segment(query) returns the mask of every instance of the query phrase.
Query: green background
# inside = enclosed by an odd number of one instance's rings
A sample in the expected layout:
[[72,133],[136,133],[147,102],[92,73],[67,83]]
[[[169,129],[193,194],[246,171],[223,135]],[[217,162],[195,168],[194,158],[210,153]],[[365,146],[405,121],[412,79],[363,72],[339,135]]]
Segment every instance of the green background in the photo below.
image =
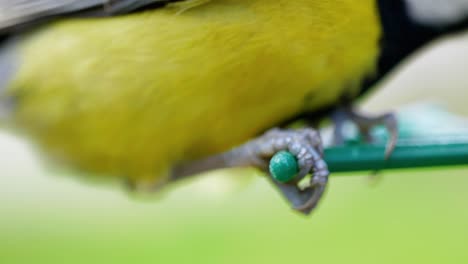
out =
[[[468,263],[468,167],[460,167],[391,171],[386,171],[373,178],[367,173],[341,174],[333,176],[326,197],[311,217],[304,217],[293,212],[265,179],[249,171],[216,172],[170,189],[154,197],[137,197],[127,194],[117,183],[99,182],[63,171],[45,167],[36,154],[23,142],[6,134],[0,134],[0,263],[361,263]],[[468,65],[468,42],[465,37],[436,47],[407,67],[364,103],[364,108],[371,111],[391,109],[406,103],[433,100],[447,105],[454,111],[468,115],[466,70]]]

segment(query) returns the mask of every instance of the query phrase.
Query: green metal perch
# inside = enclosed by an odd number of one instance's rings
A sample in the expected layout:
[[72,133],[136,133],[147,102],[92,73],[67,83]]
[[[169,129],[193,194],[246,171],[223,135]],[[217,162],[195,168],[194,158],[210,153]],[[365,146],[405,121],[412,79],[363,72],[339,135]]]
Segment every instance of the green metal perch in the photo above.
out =
[[384,154],[387,135],[385,128],[380,127],[371,132],[376,143],[370,144],[362,143],[356,130],[351,129],[346,146],[337,146],[326,148],[325,157],[331,172],[341,172],[406,168],[441,166],[458,165],[468,165],[468,119],[452,114],[440,107],[432,105],[415,105],[404,109],[398,113],[399,129],[399,138],[397,146],[389,159],[385,161]]
[[[468,119],[453,114],[437,106],[424,104],[407,107],[398,113],[399,131],[399,140],[393,153],[387,161],[384,157],[385,147],[387,140],[387,131],[381,126],[372,131],[374,142],[370,144],[362,141],[358,132],[352,125],[346,130],[347,142],[342,146],[330,146],[331,136],[330,129],[324,129],[323,134],[326,147],[325,152],[325,159],[328,164],[330,172],[334,173],[341,172],[382,170],[386,169],[409,168],[443,166],[468,165]],[[275,167],[274,160],[271,161],[270,168]],[[286,170],[279,165],[280,170]]]

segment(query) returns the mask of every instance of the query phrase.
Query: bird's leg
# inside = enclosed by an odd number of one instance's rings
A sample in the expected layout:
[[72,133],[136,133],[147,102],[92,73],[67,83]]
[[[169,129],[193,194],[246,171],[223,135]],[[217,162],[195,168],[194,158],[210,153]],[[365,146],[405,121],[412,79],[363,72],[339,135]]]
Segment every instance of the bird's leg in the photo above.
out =
[[[198,173],[215,169],[234,167],[256,167],[269,174],[268,167],[271,157],[279,151],[286,150],[296,157],[299,168],[299,172],[295,179],[285,183],[278,182],[269,175],[270,180],[274,183],[290,203],[294,209],[303,213],[308,214],[314,209],[322,196],[328,181],[329,172],[326,164],[323,158],[323,148],[321,139],[319,134],[316,130],[309,128],[294,130],[288,130],[272,129],[261,136],[227,152],[200,160],[177,166],[173,171],[171,181],[177,180]],[[307,174],[312,174],[311,178],[307,185],[303,187],[299,187],[299,183]]]
[[344,143],[345,136],[343,134],[343,130],[344,124],[348,121],[353,122],[358,128],[360,132],[369,143],[373,140],[370,131],[373,127],[380,125],[385,126],[390,136],[386,145],[385,158],[388,159],[391,155],[396,146],[398,138],[398,127],[396,115],[393,113],[385,113],[381,115],[373,116],[367,116],[358,112],[348,105],[337,109],[331,116],[335,126],[334,133],[334,145],[340,145]]

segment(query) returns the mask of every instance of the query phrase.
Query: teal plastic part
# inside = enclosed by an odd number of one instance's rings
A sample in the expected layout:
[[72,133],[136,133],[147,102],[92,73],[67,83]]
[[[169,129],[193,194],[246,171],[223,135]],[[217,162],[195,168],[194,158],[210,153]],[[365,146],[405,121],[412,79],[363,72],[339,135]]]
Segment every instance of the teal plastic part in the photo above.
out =
[[383,127],[378,127],[372,131],[374,142],[370,144],[361,141],[358,132],[351,124],[346,131],[346,142],[345,146],[330,146],[325,149],[325,159],[331,172],[340,172],[361,171],[439,166],[468,165],[468,119],[452,114],[440,107],[432,105],[416,105],[403,109],[398,113],[399,131],[399,140],[393,153],[387,161],[384,157],[385,146],[388,137],[387,132]]
[[274,179],[280,182],[285,183],[290,181],[295,178],[299,171],[299,168],[297,160],[295,156],[289,152],[285,151],[280,151],[273,156],[270,161],[269,167],[270,173]]

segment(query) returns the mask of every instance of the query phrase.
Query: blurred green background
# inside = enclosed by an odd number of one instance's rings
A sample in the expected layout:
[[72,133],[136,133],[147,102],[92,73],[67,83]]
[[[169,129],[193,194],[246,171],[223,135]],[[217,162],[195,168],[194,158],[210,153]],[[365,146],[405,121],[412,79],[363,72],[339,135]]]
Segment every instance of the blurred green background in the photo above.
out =
[[[329,190],[319,209],[310,217],[304,217],[293,212],[265,179],[247,171],[216,172],[181,185],[150,199],[131,197],[117,184],[99,183],[62,171],[45,168],[27,144],[7,134],[0,134],[1,177],[0,182],[0,263],[296,263],[468,263],[468,167],[422,169],[383,172],[376,178],[371,178],[367,172],[332,176]],[[390,78],[382,88],[363,101],[363,108],[374,112],[395,109],[405,104],[424,101],[432,101],[445,105],[454,112],[468,115],[467,95],[468,37],[462,36],[455,39],[442,41],[428,49]]]

